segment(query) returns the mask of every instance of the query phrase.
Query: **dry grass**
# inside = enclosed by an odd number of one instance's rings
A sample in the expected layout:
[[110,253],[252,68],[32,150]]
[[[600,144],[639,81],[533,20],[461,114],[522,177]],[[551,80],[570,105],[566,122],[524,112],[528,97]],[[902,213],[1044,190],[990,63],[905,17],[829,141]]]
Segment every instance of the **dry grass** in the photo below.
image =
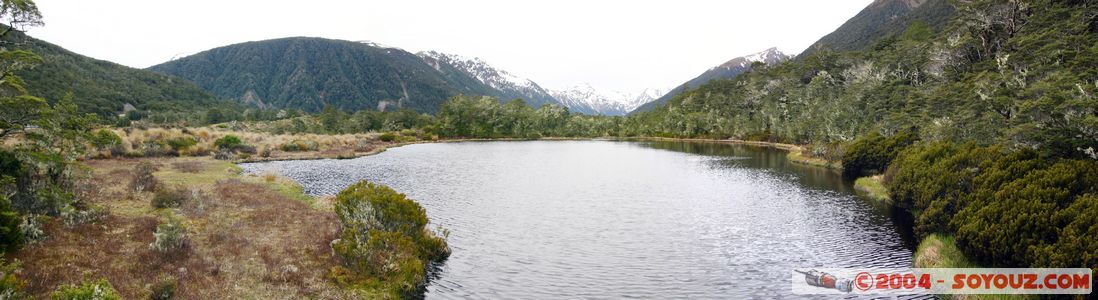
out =
[[[93,172],[92,184],[99,190],[89,202],[109,208],[113,214],[100,222],[68,228],[55,219],[45,226],[49,238],[11,255],[24,263],[20,277],[29,281],[25,291],[35,297],[45,297],[59,285],[91,279],[106,279],[127,299],[148,298],[152,287],[164,277],[178,279],[177,297],[185,299],[260,298],[264,299],[331,298],[353,298],[352,292],[339,287],[326,278],[328,271],[338,264],[328,244],[335,238],[339,227],[338,220],[332,212],[313,208],[308,197],[300,193],[300,188],[279,177],[270,181],[258,177],[240,176],[233,165],[208,158],[96,159],[88,162]],[[184,248],[172,253],[160,253],[149,247],[160,213],[149,205],[150,193],[132,193],[128,188],[130,169],[143,160],[159,166],[156,177],[168,184],[181,184],[193,190],[193,198],[175,212],[186,220],[188,243]]]
[[[145,156],[147,150],[143,147],[147,141],[163,141],[183,137],[190,137],[198,141],[196,145],[179,151],[180,156],[208,156],[215,148],[214,141],[227,135],[236,135],[246,144],[255,147],[259,153],[268,153],[268,156],[253,155],[249,160],[275,160],[354,157],[376,152],[393,143],[380,141],[377,133],[328,135],[320,134],[274,134],[258,131],[232,130],[214,127],[182,128],[139,128],[113,129],[123,139],[122,150],[132,156]],[[311,151],[281,151],[281,146],[294,141],[307,141],[317,143],[318,149]]]

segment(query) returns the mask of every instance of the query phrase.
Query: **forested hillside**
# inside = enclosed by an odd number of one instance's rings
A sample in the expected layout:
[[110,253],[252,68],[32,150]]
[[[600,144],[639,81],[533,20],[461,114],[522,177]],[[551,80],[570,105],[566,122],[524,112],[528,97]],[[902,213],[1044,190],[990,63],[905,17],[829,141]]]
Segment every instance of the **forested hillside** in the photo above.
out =
[[496,96],[500,92],[469,74],[451,68],[444,72],[425,62],[421,57],[398,48],[391,48],[369,43],[316,38],[296,37],[243,43],[213,49],[151,67],[153,71],[176,75],[193,81],[216,95],[265,108],[294,108],[317,112],[327,105],[348,111],[368,109],[375,110],[396,110],[400,108],[411,108],[421,112],[435,112],[446,99],[459,94]]
[[802,58],[815,52],[821,48],[826,48],[836,51],[860,51],[868,49],[877,39],[888,36],[897,35],[905,31],[907,27],[916,22],[922,22],[930,25],[936,30],[942,29],[947,23],[954,10],[949,0],[876,0],[833,32],[823,37],[798,56]]
[[44,41],[30,37],[19,31],[13,31],[3,38],[15,44],[15,49],[28,50],[40,56],[40,63],[35,67],[16,72],[25,81],[28,92],[51,101],[57,101],[71,92],[81,111],[95,113],[101,116],[111,116],[122,112],[125,104],[129,104],[140,110],[147,111],[175,111],[199,108],[204,109],[217,102],[211,95],[187,80],[121,65],[80,55]]
[[821,51],[794,62],[756,71],[732,80],[715,81],[673,99],[667,107],[640,117],[645,120],[643,131],[681,136],[756,137],[798,143],[827,143],[848,141],[870,132],[889,134],[908,128],[917,128],[922,139],[987,144],[1001,143],[1012,147],[1033,148],[1054,156],[1073,157],[1087,156],[1085,149],[1098,148],[1098,103],[1095,98],[1098,60],[1098,38],[1094,4],[1083,2],[1035,1],[982,1],[962,5],[943,31],[937,32],[922,22],[914,23],[901,35],[876,41],[870,50],[858,52]]
[[752,66],[756,63],[760,63],[764,65],[774,65],[788,60],[790,56],[783,53],[776,48],[770,48],[764,51],[750,55],[734,58],[722,64],[707,70],[698,76],[678,86],[655,100],[642,105],[630,113],[649,111],[657,107],[665,104],[676,95],[677,95],[702,85],[712,80],[721,79],[729,79],[751,70]]

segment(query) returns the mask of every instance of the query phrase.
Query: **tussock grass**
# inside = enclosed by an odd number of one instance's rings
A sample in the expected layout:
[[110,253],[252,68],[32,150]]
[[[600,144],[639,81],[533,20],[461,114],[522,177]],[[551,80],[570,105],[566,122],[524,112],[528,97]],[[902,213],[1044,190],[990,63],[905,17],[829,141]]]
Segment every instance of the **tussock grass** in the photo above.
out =
[[[340,222],[332,211],[313,208],[315,200],[302,193],[299,186],[281,177],[268,181],[257,176],[243,176],[233,164],[205,157],[91,160],[87,162],[93,173],[92,182],[99,191],[87,202],[109,208],[111,214],[96,222],[68,227],[56,218],[45,223],[46,240],[30,245],[10,256],[23,262],[21,277],[29,281],[24,291],[34,298],[46,298],[60,285],[78,284],[90,278],[107,280],[124,299],[150,298],[155,290],[163,291],[161,282],[166,278],[174,279],[173,295],[178,299],[214,299],[237,298],[253,299],[360,298],[366,296],[339,286],[327,277],[330,269],[339,265],[329,244],[337,237]],[[150,204],[152,192],[133,192],[129,185],[133,168],[142,161],[159,166],[154,176],[167,186],[184,186],[192,191],[192,199],[178,208],[154,209]],[[150,247],[162,215],[171,211],[181,220],[186,230],[187,246],[169,252],[162,252]],[[166,130],[154,134],[172,134]]]
[[[216,152],[215,141],[229,135],[238,136],[244,144],[257,150],[256,155],[250,155],[244,160],[282,160],[324,158],[348,158],[373,153],[396,141],[384,141],[379,138],[380,134],[375,133],[355,134],[273,134],[255,129],[242,128],[237,130],[215,127],[195,128],[139,128],[109,129],[122,138],[121,150],[129,157],[165,156],[208,156]],[[171,148],[172,141],[193,140],[195,144],[179,149]],[[110,157],[109,153],[103,153],[100,157]]]

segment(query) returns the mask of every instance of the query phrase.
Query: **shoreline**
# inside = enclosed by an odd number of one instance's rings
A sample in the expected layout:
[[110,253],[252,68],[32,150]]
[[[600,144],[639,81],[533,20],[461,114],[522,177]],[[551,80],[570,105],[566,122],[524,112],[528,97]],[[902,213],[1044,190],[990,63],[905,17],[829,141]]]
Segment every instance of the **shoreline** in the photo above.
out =
[[440,143],[481,142],[512,141],[594,141],[598,140],[617,141],[660,141],[710,143],[753,146],[787,151],[787,159],[794,163],[810,166],[836,170],[842,170],[841,162],[829,162],[822,159],[803,155],[805,148],[799,145],[781,143],[732,139],[671,138],[661,137],[614,137],[592,138],[547,137],[535,139],[517,138],[466,138],[411,141],[385,144],[365,152],[358,152],[326,153],[322,151],[311,151],[307,154],[290,157],[256,157],[230,161],[234,164],[285,161],[332,159],[351,159],[374,155],[384,152],[389,149],[416,144]]

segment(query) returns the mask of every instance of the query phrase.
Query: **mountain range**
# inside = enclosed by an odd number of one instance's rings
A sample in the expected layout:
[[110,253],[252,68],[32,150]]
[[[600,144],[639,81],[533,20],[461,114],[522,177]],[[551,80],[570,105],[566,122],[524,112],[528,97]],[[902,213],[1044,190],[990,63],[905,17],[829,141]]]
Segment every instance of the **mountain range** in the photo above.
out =
[[618,91],[604,92],[599,91],[587,83],[576,86],[568,90],[552,91],[552,95],[563,105],[567,107],[572,111],[592,115],[603,115],[616,116],[625,115],[642,105],[650,102],[663,95],[663,91],[656,89],[646,89],[634,93]]
[[921,22],[928,25],[936,31],[942,30],[954,12],[954,6],[950,4],[948,0],[876,0],[830,34],[824,36],[800,54],[797,58],[803,58],[822,48],[826,48],[836,51],[856,51],[865,50],[878,40],[885,37],[899,35],[915,22]]
[[635,109],[629,112],[641,112],[651,110],[666,103],[674,96],[682,93],[692,88],[695,88],[712,80],[719,79],[731,79],[745,72],[750,71],[754,63],[758,62],[767,65],[774,65],[788,60],[790,56],[783,53],[776,48],[770,48],[761,52],[734,58],[715,67],[709,69],[698,76],[684,83],[653,100],[643,103]]
[[[430,51],[415,53],[375,43],[299,37],[249,42],[215,48],[141,70],[83,56],[49,43],[18,34],[19,38],[27,39],[26,47],[44,57],[44,63],[37,68],[20,72],[32,93],[55,100],[72,91],[83,110],[104,115],[117,114],[127,103],[143,110],[182,110],[207,107],[219,98],[264,108],[296,108],[315,112],[328,105],[347,110],[390,110],[409,108],[422,112],[435,112],[442,102],[455,95],[486,95],[506,101],[520,97],[533,107],[549,104],[564,105],[574,112],[587,114],[622,115],[635,111],[647,111],[664,104],[673,97],[715,79],[733,78],[750,70],[754,61],[772,65],[788,60],[789,56],[773,48],[754,54],[731,59],[668,91],[650,89],[634,92],[602,92],[585,83],[566,90],[549,90],[533,81],[494,67],[482,59]],[[923,22],[935,29],[940,28],[954,11],[946,0],[877,0],[831,34],[822,38],[800,56],[806,55],[818,49],[858,50],[881,38],[898,34],[914,22]]]

